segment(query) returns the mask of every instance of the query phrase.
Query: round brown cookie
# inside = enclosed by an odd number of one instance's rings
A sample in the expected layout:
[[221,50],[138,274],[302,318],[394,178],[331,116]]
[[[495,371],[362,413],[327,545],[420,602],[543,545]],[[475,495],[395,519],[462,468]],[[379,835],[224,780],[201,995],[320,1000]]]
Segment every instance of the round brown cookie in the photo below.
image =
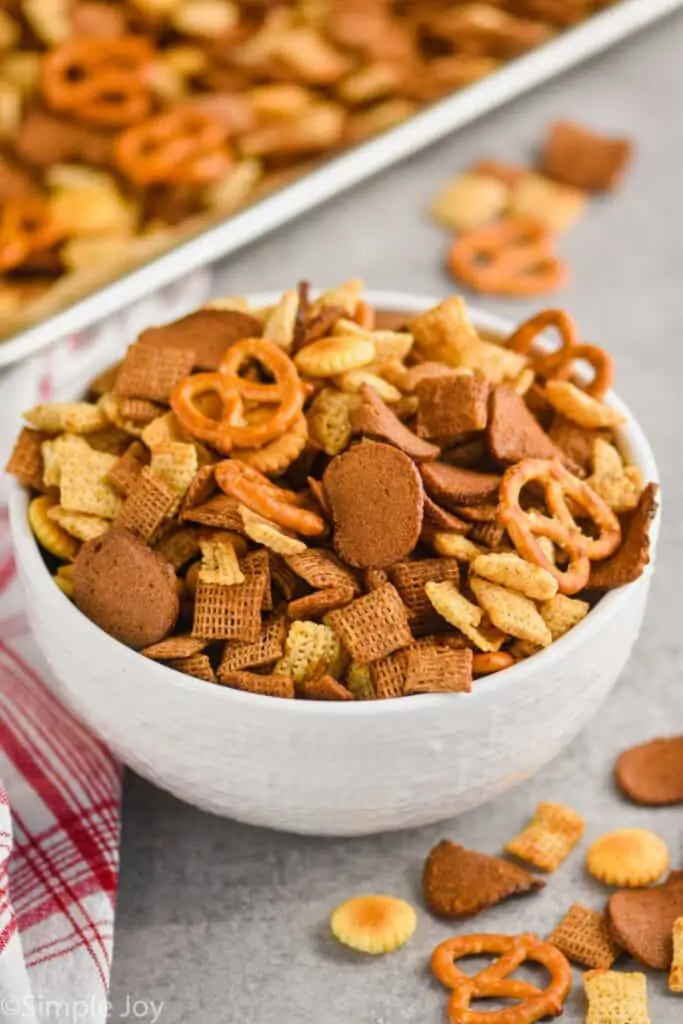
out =
[[74,600],[79,609],[97,625],[114,638],[135,649],[141,649],[159,641],[169,634],[175,625],[179,614],[179,601],[175,574],[171,565],[158,553],[150,549],[129,532],[120,528],[113,528],[101,537],[83,544],[74,564]]
[[325,470],[323,484],[326,498],[332,512],[334,527],[334,546],[341,558],[350,565],[360,568],[383,568],[408,558],[419,540],[423,517],[423,488],[420,476],[411,459],[392,445],[371,441],[365,441],[333,459]]
[[615,772],[617,783],[626,797],[639,804],[654,806],[683,803],[683,735],[674,737],[659,738],[626,750],[619,756],[615,766]]
[[666,883],[649,889],[621,890],[612,895],[607,904],[607,919],[610,930],[618,944],[632,956],[650,969],[666,971],[670,968],[673,951],[672,931],[675,920],[683,915],[683,872],[672,872]]
[[447,918],[463,918],[473,916],[508,897],[542,889],[546,884],[522,868],[500,858],[470,850],[444,839],[431,850],[426,860],[423,873],[423,892],[426,903],[435,915]]

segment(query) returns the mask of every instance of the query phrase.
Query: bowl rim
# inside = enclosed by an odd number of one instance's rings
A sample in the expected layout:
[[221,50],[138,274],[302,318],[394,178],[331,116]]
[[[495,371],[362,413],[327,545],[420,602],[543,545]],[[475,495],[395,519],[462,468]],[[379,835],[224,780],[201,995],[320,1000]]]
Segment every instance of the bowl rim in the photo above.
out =
[[[572,656],[576,648],[590,641],[610,619],[614,618],[631,598],[634,588],[654,572],[661,517],[661,495],[659,507],[651,528],[651,561],[639,580],[606,593],[582,621],[549,646],[521,662],[490,676],[484,686],[475,685],[468,695],[468,703],[498,696],[502,690],[514,685],[528,670],[552,671],[557,662]],[[141,654],[111,637],[82,613],[53,582],[27,520],[28,492],[13,478],[10,482],[9,510],[12,541],[17,562],[54,609],[54,613],[65,617],[65,629],[82,632],[91,643],[115,644],[120,658],[134,671],[139,670]],[[307,716],[329,712],[335,715],[362,715],[405,714],[428,708],[437,712],[451,705],[452,694],[413,695],[409,700],[399,699],[344,702],[327,702],[278,699],[214,684],[209,692],[222,691],[224,700],[265,711]],[[606,397],[608,403],[626,418],[622,430],[629,453],[647,481],[659,483],[660,477],[653,452],[636,418],[611,390]],[[366,290],[365,298],[379,310],[404,310],[408,313],[420,313],[444,300],[437,297],[402,291]],[[151,659],[144,659],[149,671],[187,694],[207,694],[207,683]],[[468,314],[475,327],[499,335],[512,332],[514,324],[506,318],[485,312],[467,303]],[[281,296],[282,291],[267,291],[246,296],[252,305],[270,305]]]

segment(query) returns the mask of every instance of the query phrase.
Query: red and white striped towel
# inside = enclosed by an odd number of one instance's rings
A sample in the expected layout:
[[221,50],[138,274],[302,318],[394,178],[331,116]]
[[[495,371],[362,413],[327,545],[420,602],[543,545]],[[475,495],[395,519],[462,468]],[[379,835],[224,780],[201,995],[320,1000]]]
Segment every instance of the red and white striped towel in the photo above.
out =
[[0,375],[0,1024],[39,1024],[50,1019],[71,1024],[103,1024],[108,1014],[107,1000],[118,872],[120,768],[106,748],[61,706],[44,684],[50,672],[27,628],[19,585],[15,577],[7,517],[3,504],[6,490],[1,473],[21,421],[21,413],[36,402],[72,396],[73,390],[120,356],[125,345],[145,327],[177,318],[198,307],[210,291],[211,273],[201,269],[83,333],[66,338],[55,347]]
[[6,512],[0,509],[0,1024],[49,1020],[96,1024],[106,1021],[108,984],[112,950],[114,910],[118,871],[120,768],[105,747],[62,707],[43,684],[49,670],[28,631],[14,570]]

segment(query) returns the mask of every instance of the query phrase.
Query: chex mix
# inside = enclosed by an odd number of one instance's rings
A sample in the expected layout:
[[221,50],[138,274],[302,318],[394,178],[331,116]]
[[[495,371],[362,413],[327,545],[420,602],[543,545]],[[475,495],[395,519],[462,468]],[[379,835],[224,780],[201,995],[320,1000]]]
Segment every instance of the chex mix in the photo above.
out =
[[[615,889],[593,909],[574,901],[562,914],[556,900],[544,901],[538,897],[585,838],[586,822],[574,808],[561,803],[542,802],[525,828],[505,844],[502,856],[470,849],[444,838],[427,853],[422,874],[422,903],[434,917],[464,925],[457,935],[440,942],[430,957],[431,971],[448,991],[447,1015],[449,1024],[527,1024],[561,1015],[579,971],[582,982],[585,1024],[656,1024],[648,1006],[648,980],[656,970],[668,976],[668,991],[675,1000],[683,991],[683,870],[671,870],[669,847],[656,832],[627,827],[593,838],[584,853],[586,870],[600,882]],[[392,895],[366,894],[352,897],[335,908],[330,915],[330,931],[339,942],[365,954],[390,954],[410,941],[418,924],[417,912],[405,900]],[[633,802],[649,806],[683,803],[681,736],[656,739],[623,752],[615,765],[616,779],[625,796]],[[477,922],[470,933],[468,923],[491,907],[516,898],[536,898],[540,933],[511,934],[484,930]],[[460,960],[472,956],[495,958],[477,971]],[[532,981],[515,974],[529,962],[537,969]],[[636,765],[644,781],[635,794],[632,789]],[[542,925],[546,909],[552,914],[552,931]],[[545,879],[531,873],[528,867],[544,873]]]
[[[46,403],[29,410],[7,468],[31,491],[28,518],[57,584],[93,622],[124,644],[201,680],[269,696],[346,701],[471,691],[473,681],[537,654],[579,623],[605,592],[637,580],[649,561],[649,528],[657,507],[657,490],[627,459],[619,445],[620,412],[606,400],[614,369],[605,350],[582,342],[570,316],[560,309],[544,310],[501,339],[480,336],[459,297],[449,298],[418,316],[374,312],[363,296],[362,282],[354,279],[314,297],[304,282],[266,309],[221,300],[170,324],[149,328],[131,342],[121,362],[92,382],[82,401]],[[564,854],[561,840],[538,849],[538,866],[546,869]],[[549,329],[558,336],[553,349],[537,346],[538,336]],[[542,821],[517,841],[533,846]],[[592,378],[575,374],[582,363],[592,366]]]
[[315,167],[321,159],[369,138],[409,118],[427,104],[479,80],[587,18],[614,0],[500,0],[454,5],[444,0],[421,3],[387,0],[248,0],[3,0],[0,15],[0,335],[53,312],[132,265],[144,261]]

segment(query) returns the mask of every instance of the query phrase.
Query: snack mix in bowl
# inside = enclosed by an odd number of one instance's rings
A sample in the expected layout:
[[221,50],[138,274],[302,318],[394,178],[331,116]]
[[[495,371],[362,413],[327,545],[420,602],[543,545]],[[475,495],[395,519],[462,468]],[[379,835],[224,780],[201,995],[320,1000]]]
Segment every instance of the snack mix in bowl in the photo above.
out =
[[[644,481],[617,446],[620,411],[605,400],[612,378],[612,361],[604,349],[581,343],[574,323],[562,309],[546,309],[504,338],[481,337],[470,323],[462,298],[452,297],[416,316],[375,312],[363,297],[362,282],[353,280],[312,298],[305,282],[268,308],[251,308],[244,298],[218,300],[180,320],[143,331],[122,360],[91,383],[83,401],[42,404],[29,411],[7,468],[31,493],[28,518],[56,583],[97,626],[142,654],[202,680],[263,695],[345,701],[471,690],[473,678],[503,670],[547,647],[580,622],[603,593],[639,578],[649,560],[649,527],[657,507],[656,485]],[[535,344],[548,328],[558,335],[554,349]],[[591,377],[575,373],[581,363],[592,366]]]
[[0,334],[6,334],[59,308],[311,169],[316,163],[409,118],[426,104],[479,80],[607,6],[611,0],[515,0],[454,5],[443,0],[417,3],[397,0],[245,0],[4,0],[0,9]]

